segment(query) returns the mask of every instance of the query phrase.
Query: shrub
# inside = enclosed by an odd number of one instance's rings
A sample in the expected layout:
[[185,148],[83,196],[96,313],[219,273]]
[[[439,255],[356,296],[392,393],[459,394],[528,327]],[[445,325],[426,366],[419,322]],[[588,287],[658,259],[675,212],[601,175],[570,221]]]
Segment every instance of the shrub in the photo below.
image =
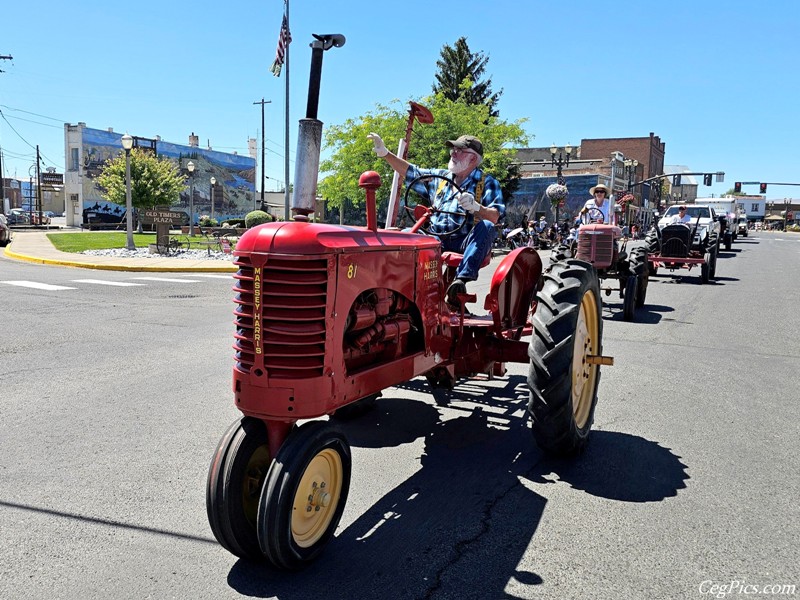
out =
[[271,222],[272,220],[271,216],[267,213],[258,209],[247,214],[245,218],[245,225],[248,229],[261,224]]
[[202,227],[214,227],[218,226],[218,222],[216,219],[212,218],[207,215],[201,215],[199,221],[199,225]]
[[238,228],[238,227],[245,228],[245,219],[241,218],[235,219],[229,219],[223,222],[222,225],[224,227],[226,226]]

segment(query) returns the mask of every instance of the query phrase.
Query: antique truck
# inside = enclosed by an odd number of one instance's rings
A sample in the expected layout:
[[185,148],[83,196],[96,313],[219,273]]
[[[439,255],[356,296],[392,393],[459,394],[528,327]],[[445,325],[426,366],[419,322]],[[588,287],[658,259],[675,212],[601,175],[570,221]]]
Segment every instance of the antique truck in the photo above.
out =
[[[485,314],[470,314],[465,307],[477,298],[463,293],[455,310],[446,304],[445,291],[461,256],[442,253],[440,240],[423,232],[436,206],[413,208],[416,221],[410,231],[377,227],[375,192],[381,182],[377,172],[362,173],[358,184],[366,191],[366,227],[313,223],[308,216],[314,212],[321,129],[314,110],[301,120],[291,221],[263,224],[244,233],[235,249],[233,402],[242,414],[222,436],[211,462],[206,487],[207,511],[211,529],[221,545],[238,557],[267,562],[280,569],[298,570],[315,559],[334,535],[348,497],[352,465],[350,449],[339,419],[320,419],[359,403],[371,403],[383,389],[422,375],[434,386],[453,387],[459,379],[477,374],[504,375],[506,362],[528,364],[529,411],[534,439],[546,453],[572,456],[585,446],[593,420],[601,367],[614,361],[602,355],[602,326],[599,290],[591,264],[567,260],[544,272],[537,252],[522,247],[505,256],[494,271],[484,303]],[[312,90],[314,85],[313,64],[342,36],[317,36],[312,46]]]
[[720,224],[712,207],[703,205],[689,205],[686,210],[691,221],[687,223],[673,223],[678,212],[678,206],[670,207],[652,230],[646,236],[647,257],[651,275],[656,275],[659,268],[663,267],[672,271],[679,269],[690,270],[696,266],[700,266],[700,279],[703,284],[707,283],[716,276],[716,269],[719,246]]

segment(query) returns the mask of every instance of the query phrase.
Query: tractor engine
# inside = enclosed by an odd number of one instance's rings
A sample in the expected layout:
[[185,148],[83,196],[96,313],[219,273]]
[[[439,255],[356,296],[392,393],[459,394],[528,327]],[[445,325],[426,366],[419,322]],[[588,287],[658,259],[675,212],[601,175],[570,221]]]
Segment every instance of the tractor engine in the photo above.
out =
[[588,224],[580,227],[578,231],[578,238],[576,258],[591,263],[597,270],[605,269],[618,262],[617,249],[617,241],[621,236],[621,230],[618,226],[599,224]]
[[345,328],[343,353],[347,372],[352,373],[364,367],[385,362],[402,356],[408,353],[411,334],[416,331],[410,311],[412,305],[408,300],[386,288],[378,288],[365,291],[360,294],[347,316]]

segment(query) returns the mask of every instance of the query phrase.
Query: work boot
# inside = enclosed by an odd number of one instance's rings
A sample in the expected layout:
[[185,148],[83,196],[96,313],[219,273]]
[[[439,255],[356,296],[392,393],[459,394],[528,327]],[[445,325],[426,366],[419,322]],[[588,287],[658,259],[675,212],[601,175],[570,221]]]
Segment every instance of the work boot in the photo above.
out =
[[456,277],[450,285],[446,294],[446,302],[452,306],[459,307],[460,305],[457,295],[466,293],[466,282]]

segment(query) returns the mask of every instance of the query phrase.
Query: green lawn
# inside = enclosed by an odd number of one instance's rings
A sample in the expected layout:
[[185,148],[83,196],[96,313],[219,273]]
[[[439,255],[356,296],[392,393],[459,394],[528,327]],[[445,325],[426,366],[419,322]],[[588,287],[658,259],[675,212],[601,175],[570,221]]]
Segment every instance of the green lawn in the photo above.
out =
[[[85,232],[63,233],[51,233],[46,235],[56,249],[66,252],[77,253],[87,250],[122,248],[126,248],[127,237],[125,232]],[[146,248],[150,244],[155,243],[155,233],[133,234],[134,243],[137,248]],[[189,239],[193,241],[207,240],[205,236],[197,235]]]

